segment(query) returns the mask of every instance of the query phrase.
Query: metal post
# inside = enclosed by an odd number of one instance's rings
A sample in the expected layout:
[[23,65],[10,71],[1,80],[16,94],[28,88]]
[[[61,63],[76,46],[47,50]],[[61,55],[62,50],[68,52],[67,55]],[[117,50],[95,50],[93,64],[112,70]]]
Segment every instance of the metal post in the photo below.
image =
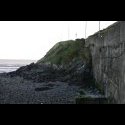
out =
[[77,33],[75,35],[77,40]]
[[86,39],[87,27],[87,20],[85,23],[85,39]]
[[69,39],[70,35],[70,31],[69,22],[68,24],[68,41]]
[[99,22],[99,32],[100,30],[100,20]]
[[100,26],[100,20],[99,23],[99,37],[101,37]]

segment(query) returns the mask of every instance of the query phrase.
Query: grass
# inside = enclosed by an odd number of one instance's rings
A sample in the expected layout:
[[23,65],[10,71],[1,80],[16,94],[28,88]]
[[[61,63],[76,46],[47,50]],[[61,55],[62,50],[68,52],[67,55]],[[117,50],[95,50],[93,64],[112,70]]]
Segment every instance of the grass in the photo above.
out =
[[73,40],[65,41],[57,43],[54,47],[51,48],[49,52],[45,55],[46,56],[37,62],[40,63],[45,63],[47,62],[58,65],[63,65],[68,64],[74,60],[74,59],[83,60],[87,62],[89,62],[90,58],[90,53],[88,52],[90,52],[88,48],[85,48],[84,40],[82,39],[76,39],[78,40]]

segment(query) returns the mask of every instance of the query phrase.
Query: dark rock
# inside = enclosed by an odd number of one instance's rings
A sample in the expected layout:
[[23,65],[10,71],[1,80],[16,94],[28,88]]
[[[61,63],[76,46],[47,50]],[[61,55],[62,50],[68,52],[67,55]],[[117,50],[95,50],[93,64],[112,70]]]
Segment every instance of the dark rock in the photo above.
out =
[[15,76],[19,76],[25,78],[23,79],[31,80],[35,82],[40,82],[59,81],[71,83],[84,83],[82,82],[88,80],[91,76],[91,68],[87,65],[83,65],[83,63],[79,62],[80,63],[75,63],[74,65],[74,63],[68,67],[67,65],[67,68],[56,68],[56,70],[53,66],[42,64],[43,65],[33,64],[29,65],[24,67],[22,67],[16,71],[14,72],[9,73],[9,74],[11,77]]
[[35,88],[35,91],[46,91],[52,89],[48,87],[43,87],[41,88]]

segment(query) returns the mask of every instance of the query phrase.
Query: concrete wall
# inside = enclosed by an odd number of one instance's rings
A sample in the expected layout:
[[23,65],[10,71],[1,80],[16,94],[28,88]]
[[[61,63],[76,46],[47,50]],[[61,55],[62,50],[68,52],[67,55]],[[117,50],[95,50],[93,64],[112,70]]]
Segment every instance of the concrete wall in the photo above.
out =
[[105,91],[105,95],[108,97],[114,98],[117,104],[118,103],[125,103],[125,21],[119,21],[105,29],[100,32],[98,32],[95,34],[91,36],[86,39],[86,46],[90,48],[92,56],[93,74],[98,84],[99,84],[103,87]]

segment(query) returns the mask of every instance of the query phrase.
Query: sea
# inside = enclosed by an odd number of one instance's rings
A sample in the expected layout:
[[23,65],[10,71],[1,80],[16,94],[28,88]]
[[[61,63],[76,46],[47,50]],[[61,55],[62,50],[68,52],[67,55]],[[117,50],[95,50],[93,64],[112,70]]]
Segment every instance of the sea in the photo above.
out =
[[12,59],[14,60],[10,59],[0,59],[0,73],[6,73],[10,72],[15,71],[19,68],[23,66],[30,65],[28,64],[34,63],[37,61],[35,60],[16,60]]

